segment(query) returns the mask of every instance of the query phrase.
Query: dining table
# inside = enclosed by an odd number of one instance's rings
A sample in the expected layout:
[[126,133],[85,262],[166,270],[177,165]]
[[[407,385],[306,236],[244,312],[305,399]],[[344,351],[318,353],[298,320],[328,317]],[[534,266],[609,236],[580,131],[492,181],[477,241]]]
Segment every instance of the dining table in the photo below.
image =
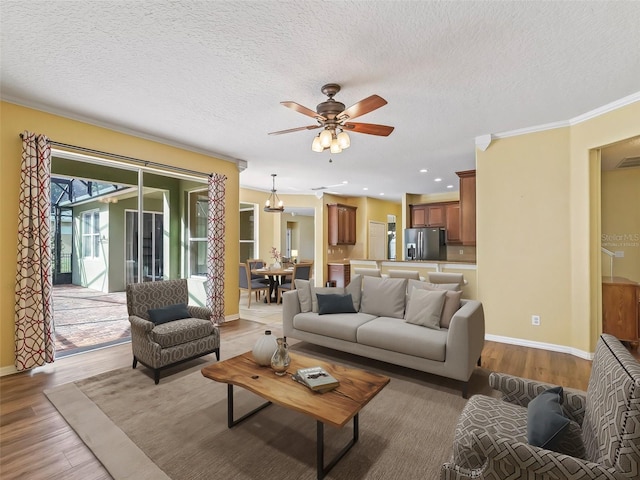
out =
[[[269,281],[269,294],[272,303],[277,303],[277,290],[279,285],[283,283],[283,279],[288,275],[293,275],[293,267],[280,267],[278,268],[270,267],[265,268],[251,269],[251,273],[255,275],[264,275]],[[267,298],[265,298],[263,302],[267,303]]]

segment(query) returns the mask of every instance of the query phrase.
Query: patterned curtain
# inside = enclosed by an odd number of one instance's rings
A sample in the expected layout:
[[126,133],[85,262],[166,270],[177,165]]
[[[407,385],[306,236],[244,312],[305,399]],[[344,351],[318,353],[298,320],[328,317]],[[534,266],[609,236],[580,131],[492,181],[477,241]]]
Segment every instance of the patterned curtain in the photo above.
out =
[[206,285],[207,305],[212,311],[212,321],[216,324],[222,324],[225,320],[224,289],[225,257],[225,188],[226,176],[219,174],[211,174],[208,181],[208,210],[207,233],[207,280]]
[[20,371],[33,368],[54,361],[54,344],[52,334],[53,317],[52,306],[52,265],[50,241],[50,187],[51,151],[48,137],[25,131],[23,137],[21,172],[21,188],[19,200],[18,242],[16,288],[15,339],[15,366]]

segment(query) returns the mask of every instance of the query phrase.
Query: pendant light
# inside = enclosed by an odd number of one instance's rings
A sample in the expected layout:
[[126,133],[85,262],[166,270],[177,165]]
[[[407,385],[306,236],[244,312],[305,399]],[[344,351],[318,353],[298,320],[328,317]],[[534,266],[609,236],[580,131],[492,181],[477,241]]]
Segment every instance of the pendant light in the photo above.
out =
[[272,178],[272,186],[271,193],[265,203],[264,210],[266,212],[279,213],[284,211],[284,205],[282,200],[280,200],[276,192],[275,184],[275,180],[276,174],[271,174]]

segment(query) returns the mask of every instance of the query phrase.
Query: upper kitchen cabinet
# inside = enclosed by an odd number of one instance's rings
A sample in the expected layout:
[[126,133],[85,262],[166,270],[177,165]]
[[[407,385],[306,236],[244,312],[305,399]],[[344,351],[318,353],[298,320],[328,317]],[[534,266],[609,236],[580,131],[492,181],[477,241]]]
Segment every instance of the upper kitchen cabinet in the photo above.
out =
[[460,235],[462,245],[476,246],[476,170],[469,170],[467,171],[456,172],[460,179]]
[[449,220],[447,216],[450,207],[459,205],[459,202],[436,202],[438,203],[410,205],[411,228],[424,227],[441,227],[448,228]]
[[459,202],[455,202],[447,205],[446,208],[446,221],[445,225],[446,233],[446,244],[457,244],[461,242],[460,231],[460,206]]
[[356,213],[357,207],[341,204],[328,204],[328,243],[333,246],[338,245],[356,245]]
[[445,204],[435,204],[433,205],[427,205],[427,211],[428,215],[427,224],[428,227],[445,227],[446,223],[446,219]]
[[411,227],[415,228],[418,227],[427,227],[428,214],[427,205],[411,205],[410,208],[411,223]]

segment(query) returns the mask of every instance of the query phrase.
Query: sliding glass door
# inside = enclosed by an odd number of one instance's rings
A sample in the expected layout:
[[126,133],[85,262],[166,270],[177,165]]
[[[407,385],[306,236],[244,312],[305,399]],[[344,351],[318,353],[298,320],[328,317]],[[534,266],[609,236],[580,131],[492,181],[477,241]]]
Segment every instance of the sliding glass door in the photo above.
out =
[[[165,262],[164,251],[164,217],[162,213],[150,212],[143,212],[142,251],[142,281],[154,281],[161,280],[165,277],[164,266]],[[138,282],[138,258],[139,246],[138,211],[126,211],[125,220],[125,284]]]

